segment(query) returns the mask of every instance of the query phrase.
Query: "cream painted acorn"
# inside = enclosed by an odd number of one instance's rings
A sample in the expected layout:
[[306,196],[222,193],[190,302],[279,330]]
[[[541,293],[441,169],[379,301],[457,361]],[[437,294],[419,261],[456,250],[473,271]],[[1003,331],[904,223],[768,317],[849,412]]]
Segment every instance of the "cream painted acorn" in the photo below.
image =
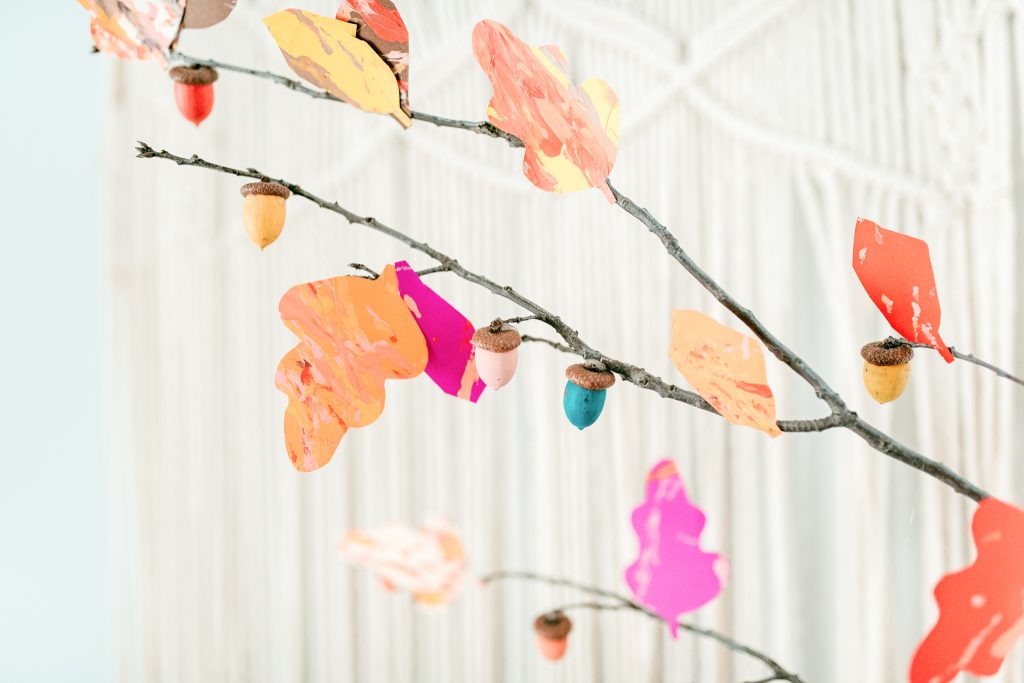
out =
[[900,342],[887,340],[880,342],[872,342],[862,347],[861,354],[864,361],[863,381],[868,393],[879,403],[888,403],[898,398],[904,391],[908,382],[913,351],[911,347]]
[[489,389],[498,390],[509,383],[516,371],[518,358],[518,348],[523,340],[515,328],[496,319],[488,326],[477,329],[472,337],[471,342],[475,349],[475,361],[478,374]]
[[615,375],[607,370],[603,363],[595,361],[588,361],[569,366],[566,371],[567,382],[563,396],[563,409],[570,422],[581,430],[594,424],[602,412],[606,396],[606,390],[615,383]]
[[284,228],[286,213],[286,200],[290,195],[290,191],[282,184],[270,182],[256,182],[243,185],[241,191],[243,198],[243,222],[248,238],[262,250],[278,238]]
[[546,658],[553,661],[561,659],[567,647],[567,639],[572,627],[572,622],[562,611],[555,611],[538,616],[533,624],[536,634],[536,641],[541,654]]

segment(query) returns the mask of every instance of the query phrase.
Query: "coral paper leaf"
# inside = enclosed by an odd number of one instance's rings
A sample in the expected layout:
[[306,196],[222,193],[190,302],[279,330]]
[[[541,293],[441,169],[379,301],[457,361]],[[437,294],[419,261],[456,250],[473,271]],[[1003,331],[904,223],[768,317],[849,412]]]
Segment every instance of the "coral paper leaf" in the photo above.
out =
[[78,0],[91,16],[90,29],[94,45],[99,50],[126,59],[154,59],[166,64],[170,51],[178,37],[185,9],[185,0]]
[[774,397],[767,383],[763,354],[758,342],[753,338],[721,325],[702,313],[690,310],[678,310],[673,312],[672,336],[669,355],[675,365],[697,392],[731,423],[754,427],[774,437],[781,433],[776,423]]
[[378,55],[392,68],[399,86],[401,107],[406,114],[410,114],[408,99],[409,85],[409,41],[408,32],[401,15],[390,0],[343,0],[336,14],[336,19],[353,23],[358,26],[357,37],[373,46]]
[[1024,511],[994,498],[986,498],[976,508],[972,524],[972,533],[977,552],[976,562],[961,571],[947,575],[938,582],[934,591],[940,614],[936,624],[917,649],[910,670],[910,683],[946,683],[962,672],[980,676],[990,676],[996,674],[1015,643],[1024,633]]
[[376,280],[352,276],[343,276],[294,286],[282,297],[279,307],[284,324],[301,340],[278,364],[275,383],[289,398],[284,421],[286,445],[292,463],[299,471],[311,471],[323,466],[330,460],[348,428],[365,426],[378,418],[384,408],[386,379],[404,379],[419,375],[426,368],[428,355],[423,335],[400,296],[394,267],[389,265]]
[[577,86],[572,82],[570,65],[565,55],[555,46],[532,48],[518,38],[506,26],[491,20],[483,20],[473,30],[473,50],[477,60],[491,82],[493,94],[488,111],[489,121],[500,129],[519,137],[525,145],[524,173],[533,184],[548,192],[569,192],[592,187],[600,188],[610,203],[615,201],[606,181],[615,162],[619,124],[619,102],[612,88],[604,80],[590,79]]
[[632,525],[638,537],[640,546],[638,559],[626,569],[626,581],[637,599],[666,621],[674,639],[677,635],[679,616],[703,606],[719,594],[728,572],[728,563],[722,556],[702,550],[699,543],[706,519],[704,513],[688,500],[681,478],[672,460],[663,460],[653,467],[647,478],[645,502],[632,512]]
[[853,250],[853,267],[866,292],[895,331],[908,340],[932,345],[948,363],[955,359],[939,335],[941,312],[928,246],[924,241],[896,232],[885,229],[870,220],[859,218],[856,225]]

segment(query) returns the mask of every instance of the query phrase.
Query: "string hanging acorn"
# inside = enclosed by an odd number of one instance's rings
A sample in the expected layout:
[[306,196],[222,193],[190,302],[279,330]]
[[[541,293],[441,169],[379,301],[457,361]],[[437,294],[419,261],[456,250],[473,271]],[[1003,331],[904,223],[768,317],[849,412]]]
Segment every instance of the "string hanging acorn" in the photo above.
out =
[[602,362],[592,360],[569,366],[566,370],[567,381],[563,397],[563,408],[568,419],[574,426],[581,430],[594,424],[602,412],[606,396],[606,390],[614,384],[615,377]]
[[174,83],[174,96],[176,105],[180,113],[188,120],[197,126],[208,117],[212,110],[214,103],[214,90],[213,83],[219,78],[216,69],[204,66],[179,66],[170,69],[168,73]]
[[488,388],[497,391],[508,383],[516,372],[518,360],[518,349],[523,339],[515,328],[499,319],[495,319],[490,325],[477,329],[470,340],[475,349],[475,361],[478,374]]
[[534,625],[537,646],[543,656],[552,661],[556,661],[562,658],[567,646],[567,639],[572,627],[572,622],[562,611],[554,611],[538,616],[535,621]]
[[884,404],[895,400],[901,395],[907,386],[910,372],[910,362],[913,357],[913,349],[909,346],[891,338],[883,341],[868,343],[861,348],[861,355],[864,360],[863,379],[864,385],[869,394],[878,402]]
[[280,235],[284,227],[286,215],[286,200],[290,195],[288,188],[278,183],[270,182],[255,182],[243,185],[240,191],[243,197],[243,222],[248,238],[262,250],[276,240]]

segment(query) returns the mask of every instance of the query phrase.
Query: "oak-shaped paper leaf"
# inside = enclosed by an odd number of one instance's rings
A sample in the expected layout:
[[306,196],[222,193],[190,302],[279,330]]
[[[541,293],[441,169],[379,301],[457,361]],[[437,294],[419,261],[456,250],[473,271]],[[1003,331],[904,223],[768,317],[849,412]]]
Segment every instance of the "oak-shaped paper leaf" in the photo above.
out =
[[859,218],[856,225],[853,249],[853,267],[866,292],[895,331],[910,341],[929,344],[937,350],[947,362],[953,362],[954,356],[939,335],[941,311],[927,242],[883,228],[870,220]]
[[727,420],[734,424],[754,427],[774,437],[781,433],[776,422],[774,397],[767,383],[763,353],[757,340],[720,324],[700,312],[691,310],[678,310],[673,312],[672,334],[669,355],[675,365],[695,390]]
[[376,280],[352,276],[344,276],[293,286],[281,299],[279,309],[283,322],[301,341],[278,364],[275,383],[289,398],[284,420],[286,446],[293,465],[300,471],[311,471],[323,466],[331,459],[341,439],[349,428],[366,426],[379,418],[385,403],[385,380],[411,378],[423,372],[429,359],[424,337],[400,295],[394,266],[388,266]]
[[389,114],[407,129],[411,124],[411,119],[401,106],[399,82],[393,69],[377,52],[372,44],[356,36],[360,25],[298,9],[286,9],[264,18],[264,22],[292,70],[302,78],[342,100],[369,112]]
[[947,575],[937,583],[934,592],[939,609],[939,620],[917,649],[910,670],[910,683],[945,683],[952,680],[961,672],[985,677],[996,674],[1015,643],[1024,633],[1024,511],[994,498],[986,498],[977,506],[972,523],[972,534],[977,551],[975,562],[963,570]]
[[445,604],[457,596],[461,588],[466,561],[463,545],[458,535],[449,524],[441,520],[430,520],[417,529],[398,525],[389,525],[369,530],[353,530],[347,533],[341,543],[341,551],[348,561],[371,570],[378,576],[382,587],[389,591],[397,590],[410,593],[418,605],[435,606]]
[[154,59],[166,63],[171,49],[178,38],[185,9],[185,0],[79,0],[80,4],[91,14],[90,31],[96,49],[125,59]]
[[399,12],[391,0],[343,0],[336,14],[337,19],[358,25],[357,37],[371,45],[382,59],[389,64],[398,82],[400,98],[400,105],[406,114],[411,114],[408,101],[409,87],[409,40],[407,28]]
[[703,512],[688,500],[681,478],[672,460],[663,460],[655,465],[647,477],[645,502],[633,510],[631,522],[639,541],[638,559],[626,569],[626,581],[638,600],[667,622],[673,638],[677,637],[679,616],[699,608],[716,597],[720,592],[728,573],[728,562],[720,555],[700,549],[700,537],[705,525],[706,518]]
[[395,264],[400,294],[414,317],[425,339],[429,358],[425,372],[444,392],[476,403],[485,387],[477,372],[471,340],[475,330],[474,325],[454,307],[426,285],[406,262],[402,261]]
[[473,30],[473,49],[475,57],[492,84],[493,94],[488,110],[488,118],[493,125],[520,138],[525,146],[524,173],[534,185],[549,192],[570,192],[592,187],[600,189],[610,203],[615,201],[607,180],[615,161],[620,117],[618,97],[604,80],[590,79],[577,86],[573,83],[570,64],[563,52],[556,46],[532,48],[514,35],[506,26],[491,20],[483,20]]

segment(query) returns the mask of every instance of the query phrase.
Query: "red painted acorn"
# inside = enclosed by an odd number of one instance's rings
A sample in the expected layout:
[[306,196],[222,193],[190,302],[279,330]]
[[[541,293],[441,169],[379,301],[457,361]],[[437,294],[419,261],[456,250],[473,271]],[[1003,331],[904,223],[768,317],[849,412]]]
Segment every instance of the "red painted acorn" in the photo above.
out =
[[185,118],[197,126],[208,117],[212,110],[214,103],[214,92],[213,83],[218,79],[218,74],[215,69],[203,66],[180,66],[170,69],[169,74],[174,82],[174,95],[177,108]]
[[554,661],[561,659],[566,649],[568,635],[572,628],[572,622],[561,610],[539,615],[534,622],[537,646],[541,653],[546,659]]

